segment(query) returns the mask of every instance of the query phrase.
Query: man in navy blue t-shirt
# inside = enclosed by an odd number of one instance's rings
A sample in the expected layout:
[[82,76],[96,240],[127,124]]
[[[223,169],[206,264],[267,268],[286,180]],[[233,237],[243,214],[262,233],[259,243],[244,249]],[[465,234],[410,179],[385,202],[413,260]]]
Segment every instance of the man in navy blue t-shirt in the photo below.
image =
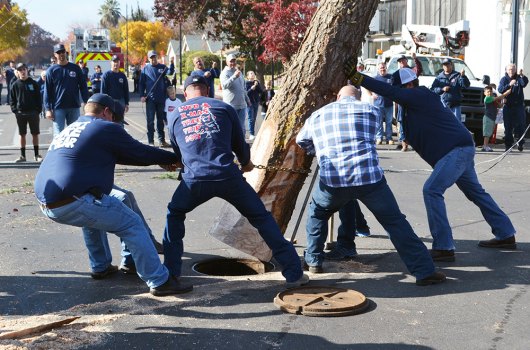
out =
[[124,73],[119,70],[120,61],[118,56],[114,55],[112,58],[112,64],[111,69],[103,74],[101,88],[101,92],[110,95],[113,99],[117,100],[124,106],[125,112],[128,112],[129,104],[129,93],[128,80]]
[[167,95],[166,91],[170,83],[166,76],[174,74],[174,64],[168,69],[165,65],[158,62],[156,51],[152,50],[148,54],[149,62],[141,71],[139,83],[139,90],[141,97],[141,101],[146,103],[146,111],[147,129],[148,143],[154,147],[154,133],[155,129],[154,124],[156,114],[156,128],[158,136],[159,145],[162,147],[167,147],[171,146],[165,140],[164,126],[166,121],[165,116],[165,103]]
[[515,229],[508,217],[480,184],[474,166],[475,145],[468,130],[441,101],[438,95],[424,86],[420,86],[415,72],[409,68],[400,68],[394,80],[395,87],[355,72],[349,76],[353,83],[399,103],[403,108],[403,126],[407,141],[416,151],[433,169],[423,188],[423,194],[430,229],[433,239],[431,254],[434,261],[455,261],[455,246],[451,227],[448,220],[444,196],[445,191],[455,183],[468,199],[478,206],[486,222],[490,225],[494,238],[489,240],[479,241],[478,246],[487,248],[516,249]]
[[157,296],[187,292],[191,290],[192,286],[184,284],[170,276],[166,268],[161,264],[154,246],[140,217],[117,198],[109,195],[113,188],[115,164],[137,165],[174,164],[179,159],[170,152],[147,146],[132,138],[121,125],[112,121],[113,113],[122,107],[109,96],[104,94],[95,94],[88,101],[85,107],[86,114],[63,130],[53,141],[35,179],[35,193],[44,215],[56,222],[82,228],[92,267],[91,276],[95,279],[101,279],[119,270],[110,260],[101,265],[100,260],[93,258],[100,255],[105,249],[100,231],[112,232],[121,238],[130,250],[135,263],[137,273],[148,285],[152,294]]
[[89,96],[86,78],[80,67],[68,61],[66,50],[63,44],[58,44],[54,46],[54,54],[57,60],[57,64],[50,66],[46,72],[46,76],[44,92],[44,104],[47,118],[53,121],[53,126],[54,136],[57,136],[66,126],[71,124],[77,120],[80,114],[80,110],[81,104],[80,97],[85,104]]
[[[163,241],[165,258],[164,263],[168,268],[170,274],[177,277],[181,275],[183,248],[183,240],[185,231],[184,222],[187,213],[214,197],[222,198],[234,206],[256,228],[263,239],[272,251],[273,256],[282,266],[282,273],[287,281],[287,287],[299,286],[308,282],[309,278],[303,273],[300,260],[292,244],[283,238],[279,228],[271,214],[267,210],[255,191],[245,180],[241,172],[251,171],[254,166],[250,158],[250,149],[245,140],[235,109],[224,102],[208,97],[208,83],[203,76],[189,76],[184,83],[184,95],[187,101],[178,107],[178,112],[170,115],[168,122],[171,144],[183,166],[182,179],[168,206],[167,222]],[[236,157],[241,165],[241,170],[234,161]]]

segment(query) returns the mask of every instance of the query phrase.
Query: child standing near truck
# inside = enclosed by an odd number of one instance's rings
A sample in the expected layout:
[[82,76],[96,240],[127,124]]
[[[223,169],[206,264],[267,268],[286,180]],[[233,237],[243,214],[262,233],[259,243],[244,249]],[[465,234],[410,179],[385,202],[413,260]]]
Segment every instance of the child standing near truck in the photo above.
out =
[[489,85],[484,88],[484,92],[485,98],[484,97],[485,113],[483,119],[483,129],[484,143],[481,151],[488,152],[492,152],[493,150],[489,145],[489,140],[493,134],[493,132],[498,111],[499,108],[502,107],[502,100],[509,94],[511,90],[508,90],[504,93],[499,96],[494,96],[493,91],[492,85]]

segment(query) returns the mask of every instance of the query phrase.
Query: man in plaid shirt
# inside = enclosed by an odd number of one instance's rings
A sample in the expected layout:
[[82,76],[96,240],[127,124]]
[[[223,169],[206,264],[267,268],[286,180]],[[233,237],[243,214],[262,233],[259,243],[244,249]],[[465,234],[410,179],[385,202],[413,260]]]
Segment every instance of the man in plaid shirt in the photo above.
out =
[[[328,233],[327,223],[332,214],[351,201],[358,199],[370,210],[388,233],[391,240],[410,273],[415,276],[417,285],[426,285],[440,283],[445,280],[445,274],[435,271],[434,264],[426,247],[417,236],[401,211],[380,167],[375,145],[375,134],[379,125],[379,114],[371,104],[360,101],[360,90],[349,85],[342,88],[337,95],[337,101],[329,104],[316,111],[308,118],[296,139],[297,144],[311,154],[316,155],[320,169],[320,182],[313,192],[306,225],[307,245],[304,259],[311,273],[323,273],[322,264],[325,256],[324,246]],[[348,239],[353,243],[355,227],[343,228],[338,232],[352,235]],[[339,237],[336,249],[340,249],[344,237]]]

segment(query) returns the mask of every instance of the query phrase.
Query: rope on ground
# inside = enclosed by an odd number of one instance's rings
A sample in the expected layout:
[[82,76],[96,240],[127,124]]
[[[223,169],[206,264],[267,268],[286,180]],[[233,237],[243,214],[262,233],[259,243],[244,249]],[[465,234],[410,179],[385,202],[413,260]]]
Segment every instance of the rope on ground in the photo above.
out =
[[520,138],[507,150],[499,156],[489,160],[477,163],[474,165],[477,166],[483,164],[494,162],[491,166],[483,171],[477,173],[479,174],[483,174],[490,170],[498,164],[511,152],[514,147],[519,146],[520,143],[530,128],[530,123],[522,134]]

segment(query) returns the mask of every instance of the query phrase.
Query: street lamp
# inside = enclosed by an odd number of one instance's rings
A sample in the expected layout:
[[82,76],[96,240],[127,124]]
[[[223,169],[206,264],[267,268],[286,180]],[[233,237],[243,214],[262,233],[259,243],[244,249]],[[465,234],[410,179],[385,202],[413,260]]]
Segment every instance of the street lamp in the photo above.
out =
[[129,76],[129,71],[128,52],[128,3],[126,3],[126,44],[125,63],[125,68],[127,76]]

